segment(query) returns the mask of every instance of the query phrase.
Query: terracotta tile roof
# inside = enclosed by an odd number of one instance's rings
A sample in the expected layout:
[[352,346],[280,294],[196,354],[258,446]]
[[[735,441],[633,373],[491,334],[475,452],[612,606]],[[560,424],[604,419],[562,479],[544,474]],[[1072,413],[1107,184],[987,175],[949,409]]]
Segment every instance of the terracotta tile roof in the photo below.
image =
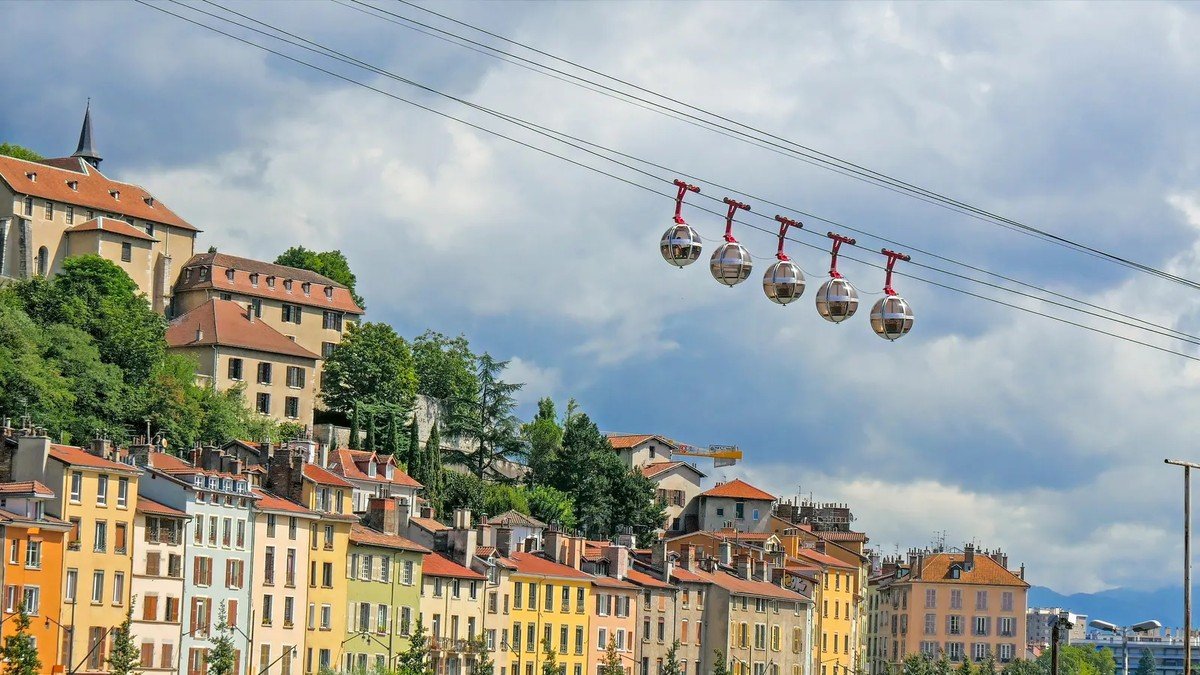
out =
[[958,580],[950,577],[950,567],[954,564],[963,565],[965,556],[962,552],[927,554],[923,562],[921,573],[913,577],[898,581],[930,581],[938,583],[970,584],[1011,586],[1028,588],[1029,584],[1015,574],[987,556],[979,552],[975,552],[973,569],[962,571]]
[[643,587],[652,588],[669,589],[674,587],[665,582],[659,577],[634,569],[630,569],[627,573],[626,580]]
[[734,541],[763,542],[777,536],[773,533],[765,532],[739,532],[735,530],[720,530],[712,533],[715,535]]
[[253,489],[251,493],[260,498],[255,505],[255,509],[261,511],[271,511],[293,513],[299,515],[316,517],[320,515],[292,501],[260,489]]
[[623,449],[631,449],[641,444],[650,440],[655,439],[672,449],[677,445],[671,440],[663,436],[652,434],[629,434],[607,433],[605,434],[613,448],[618,450]]
[[350,488],[354,487],[342,478],[314,464],[310,464],[306,463],[303,468],[303,476],[317,484],[324,485]]
[[510,562],[516,573],[535,576],[546,576],[572,579],[591,580],[592,576],[566,565],[560,564],[548,559],[539,553],[515,552],[504,560]]
[[672,571],[672,579],[680,582],[713,584],[713,582],[709,579],[695,572],[679,567],[675,567]]
[[490,546],[478,546],[476,549],[476,557],[487,558],[491,556],[496,553],[497,548]]
[[728,591],[732,594],[764,597],[783,600],[802,601],[810,600],[805,596],[767,582],[743,579],[722,570],[707,572],[695,569],[691,573],[706,580]]
[[797,552],[799,558],[818,563],[825,566],[843,569],[858,569],[855,565],[846,562],[829,555],[819,552],[814,549],[800,547]]
[[109,460],[93,455],[79,447],[51,444],[49,453],[50,457],[69,465],[74,466],[125,472],[131,474],[140,473],[136,467],[126,464]]
[[431,553],[423,556],[422,571],[423,576],[447,577],[477,580],[485,580],[484,575],[460,565],[444,555],[437,553]]
[[534,528],[547,528],[546,524],[530,516],[526,515],[514,510],[510,510],[488,519],[487,523],[493,525],[503,525]]
[[451,528],[443,524],[435,519],[412,516],[410,521],[428,532],[436,532],[450,530]]
[[35,480],[18,482],[0,483],[0,495],[10,496],[13,495],[32,495],[46,497],[54,497],[55,493],[50,488]]
[[356,522],[351,528],[350,541],[354,543],[402,550],[426,554],[430,553],[430,550],[406,538],[396,535],[384,533],[367,527]]
[[[418,489],[424,487],[395,464],[395,460],[391,456],[378,454],[368,451],[359,451],[342,448],[334,451],[330,470],[334,473],[348,479],[378,482]],[[379,468],[375,477],[369,476],[362,468],[370,462],[373,456],[379,464]],[[387,480],[385,468],[389,463],[393,466],[393,476],[391,480]]]
[[592,582],[594,586],[606,588],[633,591],[638,590],[638,586],[629,582],[611,577],[598,575],[592,576]]
[[774,496],[749,484],[741,479],[736,479],[718,485],[704,492],[699,496],[710,497],[775,501]]
[[[184,264],[181,269],[212,266],[211,272],[202,280],[198,272],[181,274],[175,286],[176,294],[193,290],[213,289],[308,306],[340,311],[361,316],[364,310],[356,304],[348,288],[322,275],[306,270],[220,253],[202,253],[195,255]],[[305,294],[302,287],[304,283],[312,284],[309,293]],[[234,270],[233,280],[227,279],[226,270]],[[294,282],[290,291],[285,286],[286,279]],[[251,274],[258,274],[257,284],[252,281]],[[270,277],[274,277],[274,285],[267,283]],[[326,288],[332,289],[330,297],[326,295]]]
[[80,232],[103,231],[126,237],[153,242],[160,241],[154,237],[122,220],[104,217],[98,217],[65,229],[67,234]]
[[[177,348],[216,345],[234,347],[274,354],[282,354],[317,361],[318,355],[304,348],[261,320],[248,320],[246,308],[235,302],[212,299],[172,321],[165,332],[168,346]],[[200,338],[196,339],[199,328]]]
[[864,532],[846,531],[816,531],[815,534],[823,539],[831,541],[858,541],[865,542],[869,540],[867,536]]
[[18,527],[44,527],[48,526],[52,530],[64,532],[69,531],[73,527],[68,522],[56,517],[49,515],[45,515],[40,519],[31,518],[24,514],[18,513],[4,509],[0,509],[0,522],[9,522],[13,523]]
[[185,512],[139,495],[137,500],[136,511],[142,513],[158,516],[167,516],[181,518],[186,518],[190,517]]
[[195,468],[191,464],[180,458],[164,452],[150,452],[147,457],[147,462],[150,467],[165,471],[194,470]]
[[681,467],[688,469],[703,477],[706,475],[695,467],[688,463],[680,461],[663,462],[653,463],[642,466],[640,470],[643,475],[648,478],[653,478],[658,475],[673,469]]
[[[0,155],[0,178],[16,193],[84,207],[103,212],[110,212],[194,231],[199,230],[152,197],[149,192],[138,186],[109,179],[97,169],[75,158],[62,158],[33,162]],[[29,177],[30,173],[36,175],[36,181]],[[76,182],[74,190],[68,182]],[[114,191],[119,194],[119,198],[113,196]]]

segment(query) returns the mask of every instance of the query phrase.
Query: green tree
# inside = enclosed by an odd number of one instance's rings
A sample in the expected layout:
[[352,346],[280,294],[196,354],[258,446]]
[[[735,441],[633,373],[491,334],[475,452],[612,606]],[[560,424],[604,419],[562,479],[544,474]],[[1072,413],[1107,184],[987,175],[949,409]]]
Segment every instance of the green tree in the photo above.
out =
[[574,512],[574,504],[569,494],[552,487],[540,485],[526,491],[526,495],[529,509],[529,514],[547,524],[557,524],[562,528],[568,530],[575,530],[577,522]]
[[494,675],[494,662],[487,647],[487,642],[482,631],[472,639],[469,645],[469,651],[474,657],[470,668],[469,675]]
[[348,261],[342,252],[338,250],[319,252],[310,250],[302,246],[296,246],[290,248],[276,258],[275,263],[307,270],[315,272],[347,287],[350,291],[352,297],[359,306],[365,309],[366,305],[362,297],[358,295],[355,289],[357,280],[350,267]]
[[462,508],[470,509],[473,513],[491,515],[498,514],[487,514],[483,506],[484,482],[473,474],[456,471],[446,471],[444,475],[443,498],[443,507],[447,512],[451,512],[455,509]]
[[132,602],[126,612],[126,616],[121,625],[113,628],[111,647],[107,660],[110,675],[131,675],[140,671],[140,650],[131,631],[132,607]]
[[29,632],[31,622],[23,601],[19,604],[13,632],[4,637],[3,643],[0,647],[0,659],[4,662],[4,675],[37,675],[42,667],[34,637]]
[[931,660],[926,654],[910,654],[904,660],[902,664],[901,675],[931,675],[932,671],[932,665]]
[[719,649],[715,649],[714,652],[715,657],[712,670],[711,675],[730,675],[728,664],[725,652]]
[[1156,675],[1156,662],[1154,657],[1150,650],[1144,648],[1139,658],[1136,669],[1136,675]]
[[484,489],[483,506],[484,512],[493,515],[502,513],[510,510],[514,510],[527,515],[531,513],[526,491],[516,486],[504,484],[487,484]]
[[543,660],[541,670],[541,675],[561,675],[560,671],[560,667],[557,661],[557,652],[553,649],[549,639],[544,639],[542,644],[543,652]]
[[415,411],[408,427],[408,437],[403,459],[405,465],[405,469],[411,476],[415,471],[419,471],[421,448],[419,438],[419,429],[417,417]]
[[218,610],[215,633],[210,639],[211,647],[208,654],[208,675],[238,675],[234,672],[235,658],[235,649],[232,626],[227,615],[225,603],[221,603]]
[[369,451],[374,451],[377,449],[376,440],[376,414],[374,410],[368,408],[365,413],[366,440],[363,449]]
[[545,484],[549,473],[555,462],[562,447],[563,437],[563,427],[557,422],[554,402],[549,398],[544,398],[538,401],[538,412],[530,422],[523,425],[521,429],[523,439],[527,445],[527,464],[529,471],[527,478],[530,484],[534,486]]
[[11,157],[24,160],[38,162],[45,159],[42,155],[28,148],[15,144],[5,142],[0,144],[0,155]]
[[1020,659],[1016,659],[1006,664],[1005,664],[1002,670],[1002,675],[1045,675],[1045,671],[1041,669],[1036,661]]
[[418,381],[418,393],[434,398],[438,401],[446,427],[447,436],[455,437],[467,430],[455,425],[463,420],[475,403],[478,393],[476,375],[477,359],[464,335],[452,338],[437,332],[429,330],[414,339],[412,345],[415,369]]
[[978,663],[977,670],[982,675],[995,675],[998,669],[998,663],[991,649],[989,648],[983,660]]
[[410,410],[416,391],[416,380],[411,351],[407,342],[387,324],[367,322],[361,325],[351,324],[342,342],[325,362],[322,378],[321,395],[324,404],[332,410],[349,414],[357,401],[361,405],[378,408],[395,405],[404,410]]
[[429,667],[429,639],[425,631],[420,615],[418,614],[417,620],[413,628],[408,649],[401,653],[398,658],[397,675],[432,675],[432,671]]
[[625,671],[621,659],[620,655],[617,650],[615,638],[610,638],[604,659],[601,666],[599,675],[625,675]]
[[404,432],[401,427],[399,414],[392,414],[389,418],[388,444],[385,451],[398,461],[402,461],[405,455],[406,441],[406,437]]
[[439,428],[439,424],[436,420],[432,426],[427,440],[425,452],[421,462],[422,478],[416,479],[424,485],[425,496],[437,514],[444,517],[445,477],[446,472],[443,466]]
[[975,671],[972,665],[970,657],[968,655],[964,655],[963,659],[959,665],[955,670],[956,675],[972,675]]
[[357,450],[361,448],[361,440],[360,436],[361,428],[360,416],[361,416],[359,401],[353,401],[350,416],[348,448],[353,450]]
[[932,662],[932,675],[949,675],[953,672],[953,667],[950,661],[948,653],[944,650],[942,650],[939,658]]
[[513,412],[516,406],[514,395],[524,385],[505,382],[500,377],[507,365],[507,361],[497,361],[486,352],[478,358],[477,385],[479,390],[473,404],[461,406],[455,414],[462,416],[449,422],[453,427],[461,430],[460,435],[475,441],[476,447],[472,450],[455,452],[452,460],[467,467],[480,479],[496,477],[495,464],[499,460],[520,455],[522,446],[519,435],[519,424]]
[[663,668],[661,675],[681,675],[680,664],[678,658],[678,650],[680,646],[679,640],[675,640],[672,644],[667,653]]

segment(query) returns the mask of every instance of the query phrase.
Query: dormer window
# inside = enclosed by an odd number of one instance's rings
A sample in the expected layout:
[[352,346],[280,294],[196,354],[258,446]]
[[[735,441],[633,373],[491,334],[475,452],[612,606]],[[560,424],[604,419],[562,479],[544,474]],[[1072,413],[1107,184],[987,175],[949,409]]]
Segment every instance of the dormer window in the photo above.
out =
[[245,481],[239,481],[241,480],[235,482],[235,492],[242,493],[246,492],[247,485]]
[[367,475],[372,478],[376,477],[378,473],[377,468],[377,462],[373,459],[368,463],[368,468]]
[[204,487],[204,477],[199,475],[194,477],[194,485],[197,487]]
[[36,182],[37,180],[37,173],[35,172],[27,172],[26,175],[27,179],[31,181],[32,182]]
[[285,290],[289,293],[292,291],[293,283],[292,279],[286,279],[284,282],[284,286]]
[[305,296],[310,295],[311,289],[311,282],[304,282],[302,285],[302,290]]
[[269,288],[274,289],[275,285],[276,277],[272,275],[267,277],[267,284]]
[[231,269],[226,269],[225,274],[227,280],[231,282],[234,281],[235,273],[235,269],[229,268]]
[[115,200],[119,201],[120,197],[120,192],[116,190],[113,190],[109,191],[110,196]]
[[259,280],[259,273],[251,273],[249,277],[251,283],[253,287],[257,287]]
[[232,491],[232,481],[229,479],[224,479],[222,482],[222,490],[227,491]]
[[146,205],[153,208],[155,204],[155,200],[152,196],[148,196],[143,198]]
[[202,281],[208,279],[210,274],[210,268],[206,266],[199,268],[199,279]]
[[71,180],[66,182],[67,186],[73,191],[78,191],[78,181]]
[[394,467],[391,463],[385,466],[385,475],[386,479],[390,481],[393,480],[394,474]]
[[949,573],[951,579],[961,579],[962,568],[960,564],[954,564],[950,566]]
[[324,287],[324,293],[326,298],[331,300],[333,297],[333,288],[328,286]]
[[186,283],[191,281],[191,268],[186,268],[184,271],[184,282]]
[[34,518],[40,520],[44,518],[45,514],[45,503],[39,500],[34,502]]
[[219,483],[218,479],[214,477],[210,477],[208,480],[208,485],[209,489],[216,490],[218,489]]

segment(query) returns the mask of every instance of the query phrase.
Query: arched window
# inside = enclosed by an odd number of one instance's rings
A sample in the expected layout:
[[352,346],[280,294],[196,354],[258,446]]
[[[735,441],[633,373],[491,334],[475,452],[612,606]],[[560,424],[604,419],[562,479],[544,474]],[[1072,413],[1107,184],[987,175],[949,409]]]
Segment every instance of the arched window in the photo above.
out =
[[37,259],[37,274],[44,277],[48,272],[48,251],[47,247],[43,246],[39,248]]

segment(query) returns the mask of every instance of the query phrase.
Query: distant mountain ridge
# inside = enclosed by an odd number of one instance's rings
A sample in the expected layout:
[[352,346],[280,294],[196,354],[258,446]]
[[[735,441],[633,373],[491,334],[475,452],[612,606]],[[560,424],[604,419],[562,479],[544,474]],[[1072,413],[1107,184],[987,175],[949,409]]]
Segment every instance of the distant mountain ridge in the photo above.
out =
[[[1183,626],[1183,586],[1169,587],[1151,591],[1117,588],[1094,593],[1061,594],[1047,587],[1034,586],[1029,589],[1028,607],[1060,607],[1079,614],[1085,614],[1091,619],[1099,619],[1120,625],[1127,625],[1151,619],[1158,619],[1166,627],[1173,628]],[[1193,587],[1193,594],[1200,601],[1197,589]]]

